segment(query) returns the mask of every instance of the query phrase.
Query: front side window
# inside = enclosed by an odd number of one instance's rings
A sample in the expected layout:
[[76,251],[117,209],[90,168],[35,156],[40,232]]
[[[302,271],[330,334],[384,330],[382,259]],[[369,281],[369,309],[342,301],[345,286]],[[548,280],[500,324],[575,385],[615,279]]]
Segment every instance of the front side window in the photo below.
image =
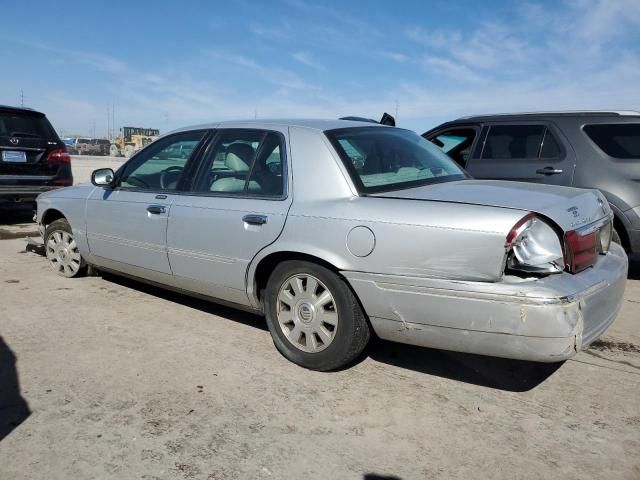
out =
[[120,187],[125,188],[147,189],[152,190],[176,190],[189,156],[204,136],[205,131],[194,131],[174,135],[160,140],[142,151],[126,164],[120,179]]
[[195,182],[192,191],[199,193],[216,193],[226,195],[277,197],[282,196],[284,191],[283,146],[283,138],[279,133],[259,130],[240,130],[231,129],[219,131],[213,146],[208,152],[204,159],[202,168]]
[[606,154],[612,157],[622,159],[640,159],[640,123],[625,123],[623,124],[600,124],[586,125],[583,130],[595,144]]
[[413,132],[401,129],[378,127],[358,127],[324,132],[342,159],[359,191],[366,193],[370,193],[408,188],[448,181],[458,180],[466,178],[464,171],[449,157],[436,146]]
[[466,128],[464,129],[456,129],[443,132],[430,139],[430,141],[439,147],[460,165],[464,167],[469,157],[470,150],[476,135],[476,130],[472,128]]

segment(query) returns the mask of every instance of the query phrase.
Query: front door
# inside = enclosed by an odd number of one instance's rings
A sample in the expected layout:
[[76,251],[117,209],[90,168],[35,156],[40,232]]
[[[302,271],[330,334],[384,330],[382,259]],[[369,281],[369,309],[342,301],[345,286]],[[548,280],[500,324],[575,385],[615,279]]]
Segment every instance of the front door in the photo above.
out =
[[287,192],[288,179],[286,159],[287,130],[273,131],[258,130],[220,129],[204,156],[189,193],[173,199],[167,233],[168,254],[175,284],[186,289],[239,304],[249,304],[246,292],[246,275],[249,263],[259,251],[276,240],[284,226],[291,199]]
[[167,221],[174,198],[189,159],[183,152],[192,152],[205,135],[205,131],[195,131],[177,134],[161,139],[143,150],[126,163],[118,173],[117,187],[113,188],[95,188],[87,202],[87,235],[90,252],[97,264],[140,276],[157,279],[158,275],[167,275],[171,273],[166,248]]

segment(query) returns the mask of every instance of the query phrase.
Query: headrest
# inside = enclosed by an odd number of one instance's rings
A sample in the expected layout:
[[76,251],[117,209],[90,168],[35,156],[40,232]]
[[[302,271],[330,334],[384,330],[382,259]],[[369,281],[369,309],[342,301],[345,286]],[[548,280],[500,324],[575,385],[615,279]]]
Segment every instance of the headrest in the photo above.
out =
[[238,142],[230,145],[227,150],[225,158],[225,166],[234,171],[244,172],[249,170],[254,156],[254,150],[250,145]]

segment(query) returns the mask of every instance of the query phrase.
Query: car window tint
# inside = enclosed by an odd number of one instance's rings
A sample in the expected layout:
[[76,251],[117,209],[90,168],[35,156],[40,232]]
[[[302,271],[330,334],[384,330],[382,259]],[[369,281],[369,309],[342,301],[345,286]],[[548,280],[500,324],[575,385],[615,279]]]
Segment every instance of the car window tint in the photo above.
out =
[[543,135],[545,127],[541,125],[491,125],[485,144],[482,157],[494,159],[537,159],[539,155]]
[[214,146],[208,153],[203,163],[203,167],[194,184],[193,191],[201,193],[215,193],[231,195],[282,196],[284,189],[282,147],[282,137],[276,133],[259,130],[220,130]]
[[130,160],[126,165],[120,180],[120,187],[156,190],[175,190],[180,180],[188,158],[204,135],[203,131],[181,133],[180,134],[165,138],[151,145]]
[[20,112],[4,111],[0,110],[0,137],[44,138],[54,140],[56,135],[47,119],[43,115],[29,112]]
[[623,159],[636,159],[640,158],[640,123],[627,123],[625,124],[602,124],[586,125],[583,130],[591,139],[603,152],[612,157]]
[[552,132],[548,129],[546,129],[541,150],[540,157],[547,159],[559,157],[562,153],[559,145],[555,137]]

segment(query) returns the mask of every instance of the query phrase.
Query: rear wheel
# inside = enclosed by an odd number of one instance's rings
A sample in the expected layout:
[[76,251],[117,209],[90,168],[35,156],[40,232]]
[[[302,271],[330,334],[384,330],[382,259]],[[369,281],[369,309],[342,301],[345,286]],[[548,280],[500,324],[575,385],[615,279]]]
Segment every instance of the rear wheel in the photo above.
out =
[[110,148],[109,152],[111,156],[116,157],[120,156],[120,152],[118,148],[115,144],[114,144],[110,146]]
[[364,314],[355,296],[345,281],[329,269],[310,262],[300,261],[286,261],[277,266],[268,280],[265,296],[265,307],[267,323],[275,345],[286,358],[299,365],[313,370],[324,371],[334,370],[349,364],[363,351],[370,338],[370,329]]
[[44,241],[46,256],[53,270],[59,275],[69,278],[81,276],[86,273],[86,265],[80,254],[70,226],[66,219],[61,218],[48,225],[45,231],[44,237]]

